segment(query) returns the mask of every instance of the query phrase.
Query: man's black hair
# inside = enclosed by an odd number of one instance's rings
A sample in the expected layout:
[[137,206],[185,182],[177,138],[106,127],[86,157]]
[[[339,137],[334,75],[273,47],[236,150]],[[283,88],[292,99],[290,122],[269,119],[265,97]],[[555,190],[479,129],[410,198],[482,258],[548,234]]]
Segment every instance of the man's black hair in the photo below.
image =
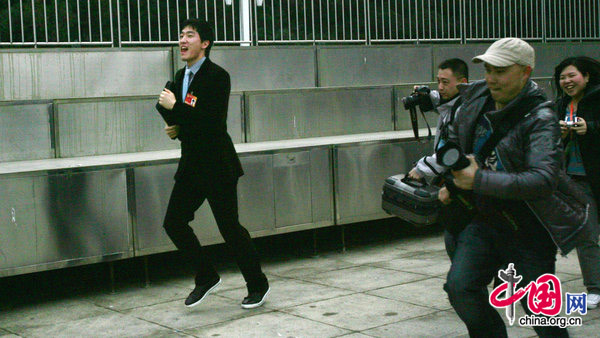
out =
[[438,67],[438,69],[450,69],[454,75],[458,79],[465,78],[468,82],[468,67],[466,63],[462,60],[458,58],[454,58],[443,61]]
[[210,53],[210,49],[211,49],[215,39],[213,30],[207,21],[197,18],[190,18],[182,22],[181,26],[181,30],[188,26],[194,29],[199,35],[202,42],[208,40],[210,43],[205,50],[205,56],[208,57]]

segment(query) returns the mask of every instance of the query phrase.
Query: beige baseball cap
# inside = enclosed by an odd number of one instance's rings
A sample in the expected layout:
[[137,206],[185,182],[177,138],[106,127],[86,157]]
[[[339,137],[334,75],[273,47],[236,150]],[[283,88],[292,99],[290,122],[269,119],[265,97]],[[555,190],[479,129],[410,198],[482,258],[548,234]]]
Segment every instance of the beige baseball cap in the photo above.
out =
[[533,48],[526,42],[518,38],[504,38],[494,42],[486,51],[484,54],[475,57],[471,60],[475,63],[485,62],[496,67],[507,67],[516,64],[527,66],[534,68],[535,64],[535,53]]

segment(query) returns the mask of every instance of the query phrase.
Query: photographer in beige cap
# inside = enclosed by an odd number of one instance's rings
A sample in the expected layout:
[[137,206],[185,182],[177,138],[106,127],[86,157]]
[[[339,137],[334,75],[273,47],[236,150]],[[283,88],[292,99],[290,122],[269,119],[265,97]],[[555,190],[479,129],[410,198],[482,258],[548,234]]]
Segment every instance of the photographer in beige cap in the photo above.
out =
[[[508,270],[508,263],[514,263],[513,276],[523,277],[517,287],[524,287],[546,273],[554,273],[557,244],[564,255],[575,247],[568,236],[577,232],[585,221],[585,201],[572,197],[578,192],[570,191],[569,184],[559,184],[567,178],[561,172],[560,127],[543,92],[530,78],[535,62],[535,50],[526,42],[517,38],[506,38],[494,42],[484,54],[473,58],[474,63],[484,63],[486,79],[459,86],[464,103],[459,108],[455,119],[449,128],[448,143],[454,144],[467,155],[469,165],[461,170],[452,170],[455,186],[471,193],[475,214],[463,230],[456,235],[456,249],[444,288],[453,307],[473,337],[507,337],[507,331],[502,316],[490,303],[487,286],[501,270]],[[568,337],[567,329],[556,326],[534,326],[537,335],[547,337]],[[446,204],[453,200],[445,186],[440,191],[440,200]],[[512,326],[515,320],[514,305],[506,307],[506,317]],[[571,206],[556,194],[558,182],[563,194],[577,203]],[[527,314],[532,314],[527,305],[527,296],[520,300]],[[561,236],[555,236],[557,224],[563,226]]]

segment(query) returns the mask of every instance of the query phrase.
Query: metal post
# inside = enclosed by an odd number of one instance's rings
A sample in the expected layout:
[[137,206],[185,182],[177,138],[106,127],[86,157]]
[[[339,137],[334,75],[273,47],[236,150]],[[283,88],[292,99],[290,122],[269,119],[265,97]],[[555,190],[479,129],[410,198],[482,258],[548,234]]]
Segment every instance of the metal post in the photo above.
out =
[[145,282],[144,287],[146,288],[150,287],[150,281],[148,263],[148,256],[144,256],[143,258],[144,276]]
[[313,243],[313,251],[312,255],[313,257],[317,257],[318,256],[317,245],[317,229],[313,229],[312,231]]
[[251,24],[252,20],[251,15],[250,5],[251,0],[240,0],[240,8],[239,6],[240,14],[240,35],[241,41],[240,46],[250,46],[251,37],[252,35],[251,28]]
[[111,294],[114,294],[115,292],[115,285],[114,266],[114,262],[112,261],[110,262],[109,263],[109,274],[110,282]]
[[343,225],[341,225],[341,234],[342,248],[342,252],[345,253],[346,251],[345,231],[345,226]]

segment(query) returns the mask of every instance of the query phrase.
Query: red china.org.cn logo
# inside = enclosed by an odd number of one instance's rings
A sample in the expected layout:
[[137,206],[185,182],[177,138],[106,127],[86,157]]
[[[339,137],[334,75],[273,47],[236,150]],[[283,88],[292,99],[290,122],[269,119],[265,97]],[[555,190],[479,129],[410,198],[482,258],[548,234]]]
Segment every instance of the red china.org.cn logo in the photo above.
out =
[[[528,308],[533,314],[524,316],[519,318],[518,322],[520,326],[558,326],[562,328],[570,326],[582,326],[582,317],[564,317],[556,316],[561,313],[563,302],[561,284],[560,280],[554,274],[545,274],[538,277],[536,281],[532,281],[526,286],[522,288],[516,288],[522,279],[514,268],[514,264],[511,262],[506,270],[499,270],[498,276],[504,283],[496,287],[491,293],[489,299],[490,304],[498,309],[505,308],[506,312],[506,316],[512,326],[515,320],[515,303],[526,296],[526,303]],[[567,316],[576,312],[582,315],[587,313],[586,301],[587,293],[576,294],[567,292],[565,296],[565,312]]]

